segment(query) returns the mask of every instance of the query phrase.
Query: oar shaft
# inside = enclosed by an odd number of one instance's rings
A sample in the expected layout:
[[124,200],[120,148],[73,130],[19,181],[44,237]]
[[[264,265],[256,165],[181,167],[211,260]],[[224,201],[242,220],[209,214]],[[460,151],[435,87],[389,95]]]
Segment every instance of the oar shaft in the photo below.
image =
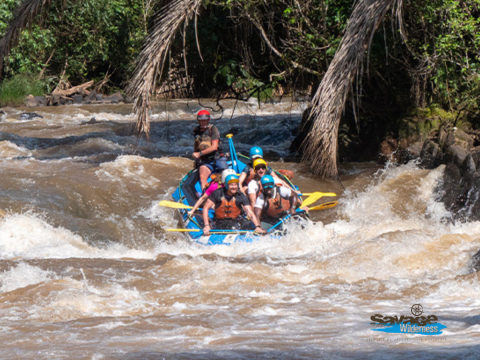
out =
[[[236,233],[234,234],[248,233],[252,233],[252,234],[256,231],[252,230],[220,230],[216,231],[215,230],[208,232],[211,234],[229,234]],[[165,229],[165,231],[170,232],[199,232],[204,230],[198,229]]]

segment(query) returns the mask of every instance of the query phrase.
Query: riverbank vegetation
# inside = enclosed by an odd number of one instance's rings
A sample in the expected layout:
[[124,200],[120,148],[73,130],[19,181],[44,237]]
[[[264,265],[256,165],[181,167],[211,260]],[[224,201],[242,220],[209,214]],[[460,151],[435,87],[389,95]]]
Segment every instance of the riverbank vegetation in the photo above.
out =
[[[133,75],[130,91],[138,99],[136,106],[148,124],[148,102],[151,94],[166,97],[231,97],[243,100],[253,97],[263,100],[273,95],[314,95],[341,44],[356,2],[352,0],[281,0],[273,2],[242,0],[187,0],[165,1],[133,0],[93,0],[73,1],[5,0],[0,6],[0,62],[4,60],[1,81],[5,82],[19,74],[28,74],[47,83],[66,87],[93,80],[106,91],[125,89]],[[338,133],[342,138],[340,146],[375,149],[388,133],[398,137],[402,118],[411,116],[420,109],[435,108],[453,113],[476,126],[480,126],[480,0],[403,0],[396,3],[384,16],[369,36],[366,50],[349,85]],[[38,6],[31,17],[13,11],[23,2]],[[25,30],[12,32],[12,25]],[[383,0],[368,0],[382,5]],[[168,19],[170,26],[161,29]],[[144,125],[139,131],[149,131]],[[149,42],[142,48],[145,38]]]

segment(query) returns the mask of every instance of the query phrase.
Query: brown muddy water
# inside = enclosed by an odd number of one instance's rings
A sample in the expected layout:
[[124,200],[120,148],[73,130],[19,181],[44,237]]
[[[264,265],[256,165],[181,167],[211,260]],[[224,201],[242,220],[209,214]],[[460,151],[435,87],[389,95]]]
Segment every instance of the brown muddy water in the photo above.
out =
[[[437,198],[436,187],[442,179],[443,167],[432,171],[418,169],[415,164],[379,169],[374,163],[350,164],[341,167],[341,175],[346,191],[337,183],[318,180],[302,164],[279,161],[272,162],[273,167],[295,170],[296,182],[304,192],[331,191],[338,193],[340,204],[334,209],[312,213],[313,222],[303,228],[291,223],[289,234],[281,240],[266,238],[254,243],[207,247],[190,242],[186,236],[162,231],[179,225],[173,210],[156,206],[160,200],[169,199],[181,178],[191,169],[192,133],[196,111],[201,108],[197,102],[171,101],[154,107],[151,142],[126,135],[134,119],[129,105],[34,108],[44,119],[20,120],[20,113],[31,109],[6,109],[0,120],[0,359],[327,359],[374,358],[480,358],[480,305],[478,275],[469,271],[469,259],[480,247],[480,222],[454,224]],[[260,145],[275,158],[285,158],[305,104],[284,102],[280,104],[240,104],[226,103],[223,118],[214,122],[223,135],[232,131],[237,149],[246,154],[251,145]],[[426,315],[435,314],[446,328],[441,335],[391,334],[372,330],[371,315],[409,315],[412,304],[421,304]],[[86,124],[94,116],[97,122]]]

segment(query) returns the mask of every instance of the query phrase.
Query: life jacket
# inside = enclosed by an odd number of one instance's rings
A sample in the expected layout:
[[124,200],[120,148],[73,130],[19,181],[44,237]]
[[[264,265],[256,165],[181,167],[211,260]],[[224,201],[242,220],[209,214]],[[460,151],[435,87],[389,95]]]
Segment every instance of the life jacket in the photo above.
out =
[[229,200],[226,199],[225,195],[223,195],[221,199],[221,203],[215,210],[215,219],[234,219],[238,218],[241,214],[242,213],[242,209],[237,206],[235,196],[234,196]]
[[254,179],[256,175],[254,170],[251,166],[248,174],[242,185],[243,186],[248,186],[248,183]]
[[[197,152],[199,151],[200,144],[204,143],[208,145],[209,148],[212,144],[212,126],[214,126],[210,124],[205,131],[200,131],[200,127],[198,125],[194,130],[195,141],[194,146],[194,151]],[[217,152],[215,152],[202,156],[202,159],[211,159],[215,157],[216,153],[221,153],[221,146],[222,142],[219,138]]]
[[284,216],[287,212],[293,205],[291,197],[285,197],[281,195],[279,190],[277,186],[276,192],[276,196],[269,199],[265,199],[264,205],[262,211],[262,218],[268,217],[269,218],[278,219]]
[[289,179],[287,180],[292,180],[294,177],[294,172],[290,170],[278,170],[278,174],[279,173],[283,175],[287,178]]
[[[256,178],[256,174],[252,166],[253,166],[252,163],[250,163],[246,165],[250,168],[249,173],[243,183],[242,186],[248,186],[248,183]],[[270,175],[272,173],[272,169],[269,167],[268,168],[267,166],[266,175]],[[259,186],[260,190],[262,188],[259,182]],[[258,197],[258,192],[257,195]]]

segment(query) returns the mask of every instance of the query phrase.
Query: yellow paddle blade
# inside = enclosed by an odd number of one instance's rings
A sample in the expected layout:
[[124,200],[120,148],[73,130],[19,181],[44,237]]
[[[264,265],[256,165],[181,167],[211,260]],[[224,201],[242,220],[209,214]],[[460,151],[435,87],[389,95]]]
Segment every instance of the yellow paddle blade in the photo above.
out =
[[167,207],[177,209],[192,209],[193,207],[176,202],[163,200],[164,201],[160,201],[159,206]]
[[303,207],[308,206],[312,204],[322,197],[325,197],[338,196],[334,193],[330,193],[314,192],[315,193],[311,193],[309,197],[303,201],[300,207]]
[[317,210],[323,210],[331,208],[337,205],[338,203],[338,201],[331,201],[333,202],[329,202],[309,208],[310,211]]
[[197,229],[165,229],[165,231],[170,232],[198,232],[202,230]]

